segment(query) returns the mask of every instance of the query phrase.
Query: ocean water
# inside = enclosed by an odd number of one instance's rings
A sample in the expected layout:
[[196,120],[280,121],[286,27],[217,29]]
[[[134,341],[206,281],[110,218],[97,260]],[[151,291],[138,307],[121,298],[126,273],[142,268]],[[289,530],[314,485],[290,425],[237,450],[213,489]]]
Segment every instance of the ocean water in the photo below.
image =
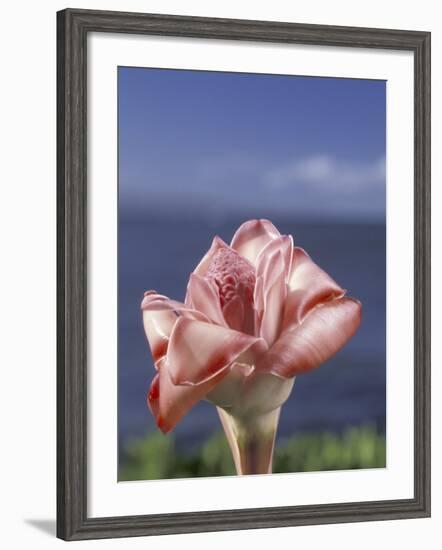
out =
[[[292,234],[297,245],[306,249],[313,259],[353,296],[359,299],[363,306],[363,319],[360,329],[351,341],[338,354],[317,370],[297,377],[292,394],[283,406],[277,439],[303,432],[333,431],[339,432],[349,427],[372,423],[381,431],[385,430],[386,411],[385,402],[386,383],[385,356],[385,283],[385,224],[315,222],[307,223],[272,219],[282,233]],[[215,233],[229,243],[235,230],[245,219],[239,216],[228,221],[217,222],[200,219],[164,219],[148,216],[144,219],[120,216],[119,231],[119,294],[118,359],[119,446],[121,451],[132,438],[152,432],[157,429],[146,403],[146,395],[155,372],[142,326],[140,303],[145,290],[154,289],[177,300],[183,300],[189,275],[209,246]],[[214,405],[201,401],[181,422],[174,431],[178,447],[189,450],[221,428]]]

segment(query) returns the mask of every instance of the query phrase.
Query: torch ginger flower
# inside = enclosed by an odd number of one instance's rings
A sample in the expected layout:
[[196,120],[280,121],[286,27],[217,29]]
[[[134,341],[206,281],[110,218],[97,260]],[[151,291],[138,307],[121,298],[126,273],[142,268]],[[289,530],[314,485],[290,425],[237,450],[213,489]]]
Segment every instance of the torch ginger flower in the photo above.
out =
[[316,265],[302,248],[294,247],[292,236],[281,235],[269,220],[252,220],[243,224],[236,232],[229,246],[216,236],[211,247],[190,276],[184,304],[152,291],[146,292],[141,305],[145,330],[157,371],[148,394],[148,404],[162,432],[169,432],[197,402],[204,399],[216,405],[234,460],[238,474],[270,473],[275,437],[281,406],[289,397],[296,375],[312,370],[327,360],[346,344],[360,326],[361,304],[356,300],[345,296],[345,291],[335,281]]

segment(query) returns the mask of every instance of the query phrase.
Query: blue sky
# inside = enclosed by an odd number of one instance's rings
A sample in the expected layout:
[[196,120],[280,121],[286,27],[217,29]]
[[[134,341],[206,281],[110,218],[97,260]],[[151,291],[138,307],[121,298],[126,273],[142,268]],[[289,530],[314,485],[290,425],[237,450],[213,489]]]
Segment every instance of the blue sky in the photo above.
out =
[[169,215],[198,216],[221,220],[233,213],[251,217],[284,216],[301,219],[323,219],[384,221],[385,211],[385,81],[380,81],[135,68],[119,68],[119,189],[120,211],[121,215]]

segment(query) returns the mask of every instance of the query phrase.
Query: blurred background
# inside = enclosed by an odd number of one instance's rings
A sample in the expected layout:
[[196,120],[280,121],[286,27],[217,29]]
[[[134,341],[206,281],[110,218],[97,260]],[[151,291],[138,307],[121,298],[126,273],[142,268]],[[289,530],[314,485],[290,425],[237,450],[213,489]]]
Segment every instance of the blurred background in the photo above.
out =
[[183,301],[189,275],[209,247],[215,233],[229,243],[237,227],[249,218],[268,217],[283,234],[293,234],[296,245],[304,247],[317,263],[363,304],[363,323],[354,337],[338,354],[316,371],[297,377],[292,394],[283,407],[277,438],[274,471],[281,472],[385,467],[385,280],[385,81],[153,69],[120,67],[118,74],[119,96],[119,308],[118,325],[119,480],[149,479],[233,474],[233,466],[214,406],[201,401],[168,436],[161,435],[145,402],[154,369],[142,325],[140,305],[144,290],[151,289]]

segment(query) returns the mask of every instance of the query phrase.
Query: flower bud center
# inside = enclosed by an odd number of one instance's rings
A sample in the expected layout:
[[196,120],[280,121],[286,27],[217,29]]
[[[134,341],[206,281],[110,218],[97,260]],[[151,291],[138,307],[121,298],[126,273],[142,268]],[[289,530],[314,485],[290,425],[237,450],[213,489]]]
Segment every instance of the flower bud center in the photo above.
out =
[[220,248],[213,257],[205,275],[205,278],[214,282],[218,288],[221,305],[223,307],[229,304],[235,297],[239,297],[245,309],[253,306],[253,295],[255,283],[255,269],[253,265],[233,250],[228,248]]

